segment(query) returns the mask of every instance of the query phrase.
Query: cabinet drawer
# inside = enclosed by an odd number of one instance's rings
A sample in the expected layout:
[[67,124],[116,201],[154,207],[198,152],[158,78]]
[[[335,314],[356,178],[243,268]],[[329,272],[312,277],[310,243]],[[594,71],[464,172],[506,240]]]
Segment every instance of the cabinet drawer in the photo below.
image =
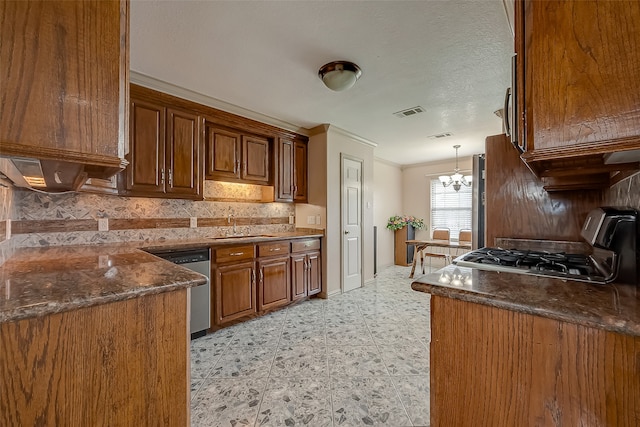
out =
[[320,250],[320,239],[307,239],[303,240],[293,241],[291,245],[291,252],[300,252],[314,250]]
[[242,246],[236,246],[232,247],[215,249],[213,252],[213,256],[214,262],[221,263],[253,259],[255,250],[254,245],[244,245]]
[[265,257],[278,255],[289,254],[289,244],[288,240],[283,242],[277,242],[261,243],[257,245],[257,249],[258,257]]

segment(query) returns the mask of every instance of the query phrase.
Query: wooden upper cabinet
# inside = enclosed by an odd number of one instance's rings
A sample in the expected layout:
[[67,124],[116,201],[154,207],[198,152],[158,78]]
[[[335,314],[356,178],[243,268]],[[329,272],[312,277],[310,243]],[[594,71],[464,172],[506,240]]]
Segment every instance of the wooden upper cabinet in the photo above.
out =
[[124,158],[127,150],[129,56],[128,19],[129,1],[33,1],[4,1],[0,3],[0,143],[0,155],[30,157],[46,160],[60,160],[91,165],[87,170],[91,176],[107,178],[126,166]]
[[228,179],[240,179],[241,136],[239,133],[220,129],[207,125],[206,134],[206,178],[223,180]]
[[246,134],[240,131],[220,127],[212,123],[206,123],[206,161],[205,170],[207,179],[223,181],[243,182],[266,185],[270,183],[271,175],[270,171],[271,163],[271,146],[269,138]]
[[639,168],[637,161],[615,166],[605,164],[605,154],[640,148],[640,91],[637,86],[640,79],[640,3],[636,0],[621,1],[543,0],[516,0],[516,51],[518,55],[518,75],[521,117],[520,136],[526,142],[526,151],[522,157],[545,183],[547,189],[565,185],[568,189],[591,188],[597,185],[608,186]]
[[277,166],[276,189],[276,199],[279,201],[292,201],[294,197],[294,169],[293,165],[294,157],[294,143],[291,139],[279,138],[277,148]]
[[276,200],[281,201],[288,201],[307,202],[307,144],[303,141],[280,137],[278,141],[277,154],[277,163]]
[[195,114],[172,109],[167,109],[167,120],[166,167],[168,174],[166,192],[170,194],[192,195],[196,196],[200,194],[200,135],[203,119]]
[[268,139],[254,136],[242,136],[242,149],[243,153],[242,160],[243,164],[242,169],[241,178],[246,181],[254,181],[267,184],[270,178],[269,168],[270,166],[270,145]]
[[294,196],[294,200],[298,202],[307,202],[308,186],[308,182],[307,175],[308,171],[307,164],[308,166],[307,151],[307,142],[297,141],[296,140],[294,148],[294,187],[295,191]]
[[164,193],[165,138],[165,108],[159,104],[143,101],[132,100],[130,108],[130,140],[131,146],[129,156],[130,163],[126,170],[126,188],[129,192],[158,193]]
[[202,146],[204,123],[203,117],[187,110],[172,108],[170,103],[158,98],[153,90],[132,85],[130,129],[130,151],[127,157],[130,163],[124,172],[125,185],[120,184],[124,195],[192,199],[202,199]]

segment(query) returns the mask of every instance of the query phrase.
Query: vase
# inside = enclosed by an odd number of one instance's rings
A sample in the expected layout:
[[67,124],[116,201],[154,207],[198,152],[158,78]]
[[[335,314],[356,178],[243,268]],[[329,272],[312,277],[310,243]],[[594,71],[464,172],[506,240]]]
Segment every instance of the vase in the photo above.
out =
[[407,225],[400,229],[396,230],[394,238],[395,242],[394,251],[394,257],[395,265],[409,266],[413,263],[414,249],[414,245],[410,245],[406,244],[406,241],[415,239],[415,231],[414,227],[410,225]]

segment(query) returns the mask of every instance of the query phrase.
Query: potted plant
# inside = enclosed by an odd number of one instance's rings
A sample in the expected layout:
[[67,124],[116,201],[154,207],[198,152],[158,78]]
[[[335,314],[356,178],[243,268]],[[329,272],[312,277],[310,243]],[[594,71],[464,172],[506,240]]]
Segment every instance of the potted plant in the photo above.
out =
[[395,239],[395,264],[398,265],[408,266],[413,262],[414,250],[413,245],[408,245],[405,241],[415,239],[415,229],[421,229],[425,227],[424,220],[408,215],[396,215],[389,218],[386,228],[395,232],[394,241]]

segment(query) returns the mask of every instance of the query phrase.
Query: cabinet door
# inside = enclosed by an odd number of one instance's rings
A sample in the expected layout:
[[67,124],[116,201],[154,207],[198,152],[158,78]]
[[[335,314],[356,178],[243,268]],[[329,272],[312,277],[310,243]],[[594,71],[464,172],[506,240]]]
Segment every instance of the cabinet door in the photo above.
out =
[[307,279],[306,256],[305,254],[296,254],[291,256],[291,278],[292,292],[291,299],[294,300],[306,297],[307,295]]
[[294,197],[294,144],[292,140],[281,138],[278,139],[277,160],[277,182],[276,197],[278,201],[293,201]]
[[215,307],[213,323],[219,325],[238,318],[257,312],[256,307],[256,292],[254,262],[247,262],[229,265],[219,265],[214,269],[215,291],[212,297]]
[[200,142],[201,118],[195,114],[172,109],[167,109],[166,169],[168,173],[166,180],[166,192],[175,195],[196,196],[200,194]]
[[322,283],[321,276],[321,261],[320,252],[313,252],[308,254],[307,255],[308,277],[308,295],[310,296],[321,292],[321,287]]
[[290,301],[290,294],[291,290],[289,276],[289,256],[270,259],[259,260],[258,265],[258,297],[259,301],[258,306],[259,311],[280,306],[285,305]]
[[294,200],[298,202],[306,202],[308,195],[307,191],[308,187],[307,176],[307,143],[296,140],[294,150],[294,185],[295,191],[294,196]]
[[556,150],[575,155],[609,151],[608,145],[618,146],[628,138],[634,138],[636,147],[640,146],[640,92],[637,85],[640,80],[640,4],[637,0],[619,1],[541,1],[525,0],[523,22],[519,30],[524,50],[526,136],[527,150]]
[[165,167],[165,108],[161,105],[149,102],[132,99],[130,109],[130,151],[127,158],[130,163],[126,170],[126,189],[130,192],[145,194],[164,193],[166,172]]
[[270,178],[269,169],[270,165],[269,158],[269,139],[252,136],[242,136],[242,146],[243,152],[242,161],[243,163],[242,168],[241,179],[248,181],[254,181],[258,183],[268,183]]
[[240,178],[241,134],[234,132],[215,128],[207,125],[206,134],[206,178],[215,179],[226,180],[230,179],[235,180]]
[[127,142],[128,79],[129,75],[128,46],[128,1],[2,1],[0,5],[0,94],[0,153],[47,159],[56,159],[98,165],[93,168],[114,166],[113,175],[121,165]]

